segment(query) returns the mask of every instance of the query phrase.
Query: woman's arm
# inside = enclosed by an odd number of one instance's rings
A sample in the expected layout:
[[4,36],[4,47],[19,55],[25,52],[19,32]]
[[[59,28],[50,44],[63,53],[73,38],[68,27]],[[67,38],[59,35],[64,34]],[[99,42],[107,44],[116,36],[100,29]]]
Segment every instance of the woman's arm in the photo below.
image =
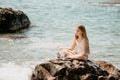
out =
[[63,48],[59,46],[55,49],[60,50],[66,49],[71,50],[73,50],[74,49],[76,45],[76,41],[75,38],[74,38],[70,47],[68,48]]
[[67,49],[72,50],[75,48],[76,44],[76,39],[74,38],[70,47],[70,48]]

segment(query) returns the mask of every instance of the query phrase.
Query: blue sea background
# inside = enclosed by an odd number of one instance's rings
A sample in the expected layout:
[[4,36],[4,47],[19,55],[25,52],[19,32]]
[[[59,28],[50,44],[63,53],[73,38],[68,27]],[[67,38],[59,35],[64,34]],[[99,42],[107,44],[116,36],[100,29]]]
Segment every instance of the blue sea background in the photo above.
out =
[[32,71],[36,65],[40,63],[45,62],[53,58],[56,58],[56,54],[60,51],[58,51],[54,48],[59,45],[59,46],[68,47],[71,45],[72,40],[74,36],[76,26],[80,24],[81,24],[85,25],[90,44],[90,49],[91,53],[89,59],[96,61],[99,60],[103,60],[113,64],[114,65],[118,68],[120,69],[120,4],[100,4],[97,2],[107,2],[120,1],[120,0],[0,0],[0,7],[7,8],[5,7],[10,7],[16,10],[21,10],[25,12],[28,16],[31,22],[32,23],[30,28],[19,34],[23,34],[28,36],[26,37],[28,38],[18,39],[0,38],[0,80],[29,80],[29,79],[31,75]]

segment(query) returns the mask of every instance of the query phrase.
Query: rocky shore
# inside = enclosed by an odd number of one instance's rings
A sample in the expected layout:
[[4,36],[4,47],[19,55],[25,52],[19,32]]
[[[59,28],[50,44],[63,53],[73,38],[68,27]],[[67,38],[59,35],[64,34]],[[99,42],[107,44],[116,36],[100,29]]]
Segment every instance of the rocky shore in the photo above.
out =
[[11,8],[0,8],[0,33],[6,33],[17,32],[21,30],[29,27],[31,23],[27,15],[22,11],[18,10],[19,11],[14,10]]
[[66,59],[67,60],[57,59],[53,59],[48,62],[44,63],[42,63],[36,66],[32,74],[31,79],[32,80],[120,80],[120,70],[116,68],[111,64],[104,61],[96,61],[86,60],[88,61],[80,60],[81,61],[76,60]]
[[111,5],[116,4],[120,4],[120,1],[115,1],[117,2],[98,2],[101,4],[110,4]]

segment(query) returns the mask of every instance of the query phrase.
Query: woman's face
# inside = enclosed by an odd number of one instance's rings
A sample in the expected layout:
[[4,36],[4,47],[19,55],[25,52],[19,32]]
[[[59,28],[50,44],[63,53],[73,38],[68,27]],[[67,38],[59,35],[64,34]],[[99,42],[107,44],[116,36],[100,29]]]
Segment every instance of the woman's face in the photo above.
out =
[[78,28],[76,30],[76,34],[80,36],[82,35],[82,31]]

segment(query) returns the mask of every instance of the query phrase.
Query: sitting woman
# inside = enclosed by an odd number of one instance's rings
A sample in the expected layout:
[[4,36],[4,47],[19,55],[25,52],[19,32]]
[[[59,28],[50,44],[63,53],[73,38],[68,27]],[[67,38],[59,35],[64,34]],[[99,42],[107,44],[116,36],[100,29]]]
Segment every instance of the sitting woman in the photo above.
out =
[[57,47],[57,50],[62,50],[64,52],[64,56],[68,58],[80,60],[87,60],[88,58],[89,53],[90,55],[89,46],[89,41],[87,36],[85,27],[83,25],[79,25],[76,30],[75,36],[73,40],[72,44],[70,48],[65,48]]

